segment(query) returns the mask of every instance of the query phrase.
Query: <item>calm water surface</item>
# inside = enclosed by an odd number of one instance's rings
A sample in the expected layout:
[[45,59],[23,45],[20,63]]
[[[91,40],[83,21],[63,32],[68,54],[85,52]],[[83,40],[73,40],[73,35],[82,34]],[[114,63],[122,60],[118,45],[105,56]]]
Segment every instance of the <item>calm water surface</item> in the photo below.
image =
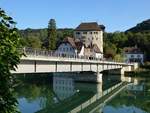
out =
[[[31,74],[28,74],[24,75],[17,75],[18,80],[18,84],[16,88],[16,95],[18,99],[19,105],[18,107],[22,113],[66,113],[70,111],[74,108],[80,105],[84,102],[88,100],[93,96],[98,93],[100,94],[104,91],[116,84],[120,82],[120,77],[118,76],[106,76],[103,80],[103,84],[85,83],[78,83],[74,81],[75,80],[70,77],[66,76],[63,74],[59,74],[54,76],[51,74],[41,74],[35,75]],[[129,86],[124,90],[122,91],[114,98],[102,108],[98,108],[93,112],[96,113],[102,113],[100,112],[107,113],[150,113],[150,80],[148,79],[138,79],[134,78],[131,80],[135,83],[134,84]]]

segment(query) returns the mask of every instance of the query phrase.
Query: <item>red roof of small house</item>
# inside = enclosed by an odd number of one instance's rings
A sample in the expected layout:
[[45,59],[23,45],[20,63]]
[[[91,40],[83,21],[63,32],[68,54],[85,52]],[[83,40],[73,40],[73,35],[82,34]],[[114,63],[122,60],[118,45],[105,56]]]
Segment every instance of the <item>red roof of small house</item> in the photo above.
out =
[[86,46],[84,50],[86,55],[88,55],[92,56],[93,54],[93,52],[98,53],[102,53],[96,44],[94,44],[92,45],[87,47]]
[[75,42],[74,39],[75,38],[67,37],[65,38],[64,39],[62,43],[68,43],[74,48],[76,48]]
[[85,47],[85,51],[85,52],[89,52],[87,53],[91,52],[90,54],[94,54],[92,52],[99,53],[102,53],[96,44],[91,45],[87,47],[86,48],[83,43],[83,42],[80,41],[80,40],[69,37],[67,37],[61,42],[64,43],[69,43],[73,48],[77,50],[78,54],[80,52],[83,46]]
[[79,53],[82,48],[83,44],[80,40],[75,40],[75,39],[70,37],[66,37],[63,41],[62,43],[69,43],[73,48],[77,49],[77,50]]
[[94,49],[92,50],[97,53],[102,53],[99,48],[96,44],[93,44],[92,48],[90,49]]
[[140,49],[136,47],[125,47],[124,49],[124,53],[129,54],[141,54],[142,53]]

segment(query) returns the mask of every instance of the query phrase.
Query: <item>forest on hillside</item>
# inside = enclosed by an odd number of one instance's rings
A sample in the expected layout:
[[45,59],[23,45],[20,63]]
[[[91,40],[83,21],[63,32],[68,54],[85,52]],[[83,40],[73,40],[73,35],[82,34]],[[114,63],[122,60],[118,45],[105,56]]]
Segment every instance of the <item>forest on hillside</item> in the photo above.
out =
[[[134,27],[124,32],[115,32],[111,33],[105,32],[104,35],[104,56],[107,58],[118,60],[122,60],[123,56],[123,48],[126,47],[131,47],[136,46],[141,49],[141,50],[145,55],[147,60],[150,61],[150,23],[150,19],[149,19],[138,24]],[[45,49],[44,44],[45,46],[45,42],[48,36],[48,30],[47,28],[41,29],[33,29],[27,28],[29,29],[21,30],[19,32],[22,38],[22,43],[25,47],[40,48]],[[56,32],[57,36],[56,41],[56,48],[64,38],[68,36],[73,37],[73,28],[65,28],[63,29],[57,29]]]

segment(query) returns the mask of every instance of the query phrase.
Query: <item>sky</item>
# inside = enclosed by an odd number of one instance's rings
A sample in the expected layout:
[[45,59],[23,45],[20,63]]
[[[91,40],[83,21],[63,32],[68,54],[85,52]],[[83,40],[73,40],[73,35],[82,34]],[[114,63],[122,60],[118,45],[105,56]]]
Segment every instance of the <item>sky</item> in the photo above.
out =
[[0,0],[0,7],[5,10],[8,15],[12,17],[17,23],[17,27],[20,29],[32,28],[36,29],[41,28],[46,28],[48,25],[48,21],[52,18],[56,19],[57,28],[75,28],[82,22],[97,22],[106,26],[106,32],[124,31],[136,25],[136,24],[141,22],[150,18],[150,0]]

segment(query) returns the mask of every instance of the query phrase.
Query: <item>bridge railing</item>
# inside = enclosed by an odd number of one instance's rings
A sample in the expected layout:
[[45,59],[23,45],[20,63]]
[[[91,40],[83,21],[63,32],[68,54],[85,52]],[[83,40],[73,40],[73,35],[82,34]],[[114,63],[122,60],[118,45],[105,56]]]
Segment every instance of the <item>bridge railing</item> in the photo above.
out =
[[[45,57],[55,57],[59,58],[57,57],[63,58],[67,58],[80,59],[84,59],[91,60],[90,57],[84,56],[85,57],[81,57],[77,55],[66,55],[68,54],[65,55],[58,53],[55,51],[50,51],[37,49],[25,48],[19,50],[21,51],[27,56],[31,56],[38,57],[38,56],[42,57],[40,56]],[[93,56],[92,60],[101,60],[103,59],[94,58]]]
[[23,48],[19,50],[22,51],[26,56],[37,57],[51,58],[49,57],[54,58],[69,59],[75,59],[78,60],[78,59],[82,60],[80,59],[84,60],[88,60],[92,61],[90,60],[97,61],[107,62],[112,63],[110,62],[114,63],[116,63],[114,62],[118,63],[118,61],[113,61],[115,60],[108,61],[103,58],[104,59],[99,58],[91,57],[93,58],[86,56],[81,56],[83,57],[76,55],[65,55],[65,56],[56,52],[57,51],[51,51],[53,50],[50,51],[38,49],[27,48]]

